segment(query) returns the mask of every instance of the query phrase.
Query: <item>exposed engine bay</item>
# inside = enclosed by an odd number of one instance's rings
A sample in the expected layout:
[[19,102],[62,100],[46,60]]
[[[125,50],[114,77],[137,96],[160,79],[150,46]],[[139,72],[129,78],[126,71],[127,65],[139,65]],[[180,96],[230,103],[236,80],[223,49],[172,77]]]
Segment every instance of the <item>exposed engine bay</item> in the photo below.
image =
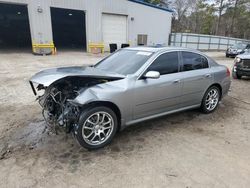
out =
[[83,77],[79,77],[73,76],[75,77],[67,77],[59,80],[47,87],[44,87],[41,83],[37,87],[35,91],[35,89],[32,82],[30,82],[32,88],[35,94],[37,89],[37,91],[44,90],[44,94],[38,97],[37,99],[42,107],[42,113],[44,118],[46,122],[49,127],[56,131],[56,127],[63,127],[68,134],[77,123],[79,118],[80,113],[83,107],[75,104],[72,101],[81,93],[88,88],[95,85],[108,82],[114,80],[113,78],[108,79],[96,78]]

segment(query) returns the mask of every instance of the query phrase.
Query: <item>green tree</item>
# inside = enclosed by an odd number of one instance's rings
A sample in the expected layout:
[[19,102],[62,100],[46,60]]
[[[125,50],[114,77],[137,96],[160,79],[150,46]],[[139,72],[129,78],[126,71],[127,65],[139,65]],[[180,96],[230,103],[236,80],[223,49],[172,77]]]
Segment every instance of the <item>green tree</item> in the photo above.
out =
[[155,5],[168,7],[170,4],[170,0],[144,0],[144,2],[155,4]]
[[[215,15],[215,11],[216,11],[215,7],[209,4],[208,4],[206,0],[198,0],[196,4],[196,6],[195,11],[191,14],[190,18],[191,20],[195,20],[194,23],[195,24],[194,31],[196,33],[209,34],[213,34],[214,32],[214,21],[216,17]],[[193,17],[195,18],[192,18]]]
[[172,23],[172,32],[188,32],[206,34],[213,34],[225,36],[236,37],[250,39],[250,0],[143,0],[149,3],[152,3],[159,6],[167,6],[173,9],[175,12]]

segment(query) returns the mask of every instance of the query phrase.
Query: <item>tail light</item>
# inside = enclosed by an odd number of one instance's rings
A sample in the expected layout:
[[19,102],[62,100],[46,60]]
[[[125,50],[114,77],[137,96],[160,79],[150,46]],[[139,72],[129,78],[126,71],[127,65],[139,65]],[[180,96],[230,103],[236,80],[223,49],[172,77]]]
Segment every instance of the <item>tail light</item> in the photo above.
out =
[[230,77],[230,73],[231,75],[229,68],[227,68],[227,72],[226,73],[227,77]]

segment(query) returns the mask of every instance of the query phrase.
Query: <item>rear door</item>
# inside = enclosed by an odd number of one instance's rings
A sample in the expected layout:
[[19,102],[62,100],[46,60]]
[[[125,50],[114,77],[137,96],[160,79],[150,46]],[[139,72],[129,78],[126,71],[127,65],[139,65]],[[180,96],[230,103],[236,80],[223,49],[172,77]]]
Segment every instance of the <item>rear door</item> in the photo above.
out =
[[181,106],[184,107],[198,104],[202,101],[203,95],[206,90],[212,83],[213,78],[212,75],[211,70],[210,70],[207,58],[199,54],[191,52],[182,51],[181,54],[182,65],[181,66],[183,85],[182,93],[183,93]]
[[134,119],[137,119],[164,112],[176,109],[180,101],[182,84],[181,79],[181,74],[179,71],[180,67],[179,66],[179,59],[178,52],[169,52],[158,56],[145,72],[152,71],[158,71],[160,74],[160,78],[156,79],[147,79],[141,78],[137,80],[135,84],[134,95]]

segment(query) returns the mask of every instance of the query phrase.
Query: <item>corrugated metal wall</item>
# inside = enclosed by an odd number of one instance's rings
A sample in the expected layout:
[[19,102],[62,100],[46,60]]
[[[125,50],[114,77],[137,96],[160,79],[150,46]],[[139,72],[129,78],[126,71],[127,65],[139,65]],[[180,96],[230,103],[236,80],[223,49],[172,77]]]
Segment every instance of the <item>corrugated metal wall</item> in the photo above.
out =
[[[149,35],[151,41],[150,45],[160,43],[168,44],[168,36],[170,31],[171,25],[171,20],[172,14],[165,11],[160,10],[124,0],[4,0],[0,0],[0,2],[6,2],[27,4],[28,6],[30,25],[31,33],[33,42],[38,43],[48,43],[53,41],[51,20],[50,7],[65,8],[72,9],[81,10],[85,11],[86,15],[86,32],[88,42],[102,42],[102,13],[110,13],[117,14],[128,15],[128,26],[129,34],[128,38],[134,45],[137,38],[137,34],[142,34],[144,33]],[[42,8],[42,13],[38,13],[38,8]],[[135,21],[131,22],[130,18],[135,17]]]
[[234,38],[228,37],[219,36],[209,35],[196,34],[190,33],[172,33],[171,36],[171,46],[178,46],[196,49],[203,50],[226,50],[228,47],[237,43],[250,43],[250,41],[245,39]]
[[[129,6],[128,12],[129,16],[128,23],[129,21],[129,39],[132,44],[133,45],[137,45],[137,35],[140,34],[147,35],[148,37],[148,41],[147,45],[156,45],[158,44],[166,46],[168,45],[168,42],[169,36],[171,32],[171,26],[172,14],[165,11],[135,3],[129,1],[128,7]],[[135,18],[132,22],[131,17]]]

